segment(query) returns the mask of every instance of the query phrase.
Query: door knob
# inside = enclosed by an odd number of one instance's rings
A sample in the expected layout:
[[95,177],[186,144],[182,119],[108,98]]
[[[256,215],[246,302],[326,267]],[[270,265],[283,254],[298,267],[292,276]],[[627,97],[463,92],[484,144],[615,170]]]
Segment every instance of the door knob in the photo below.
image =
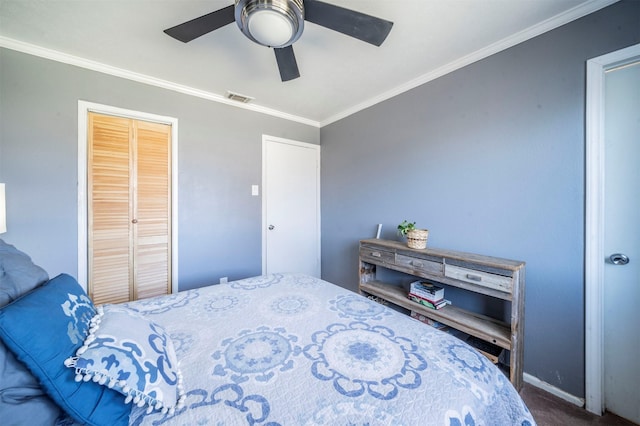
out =
[[615,265],[625,265],[629,263],[629,258],[625,254],[619,253],[615,253],[611,255],[610,254],[609,260]]
[[268,229],[271,230],[275,229],[275,226],[274,225],[270,225],[269,224]]

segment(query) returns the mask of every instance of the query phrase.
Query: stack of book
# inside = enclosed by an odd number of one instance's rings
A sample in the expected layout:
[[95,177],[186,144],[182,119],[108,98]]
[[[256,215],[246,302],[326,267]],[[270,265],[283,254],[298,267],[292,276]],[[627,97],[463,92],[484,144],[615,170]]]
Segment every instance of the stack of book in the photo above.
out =
[[451,302],[444,298],[444,288],[428,282],[426,281],[415,281],[410,284],[410,288],[408,296],[411,300],[433,309],[440,309]]

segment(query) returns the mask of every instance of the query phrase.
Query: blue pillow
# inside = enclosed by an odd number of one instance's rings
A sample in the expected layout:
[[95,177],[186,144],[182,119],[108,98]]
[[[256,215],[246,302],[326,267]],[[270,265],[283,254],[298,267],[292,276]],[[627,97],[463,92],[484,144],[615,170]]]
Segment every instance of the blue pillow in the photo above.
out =
[[89,331],[89,324],[96,311],[90,299],[72,276],[62,274],[11,303],[0,309],[0,337],[18,360],[25,364],[53,400],[78,422],[94,425],[128,425],[130,407],[124,403],[124,397],[119,393],[93,382],[76,382],[73,371],[64,366],[64,361],[81,347]]
[[154,409],[173,415],[175,409],[181,409],[185,399],[181,376],[173,344],[163,327],[127,308],[114,305],[106,305],[97,308],[98,313],[91,321],[90,334],[74,356],[66,360],[65,365],[76,370],[76,380],[93,381],[117,390],[126,396],[125,403],[133,402],[139,407],[147,406],[147,414]]

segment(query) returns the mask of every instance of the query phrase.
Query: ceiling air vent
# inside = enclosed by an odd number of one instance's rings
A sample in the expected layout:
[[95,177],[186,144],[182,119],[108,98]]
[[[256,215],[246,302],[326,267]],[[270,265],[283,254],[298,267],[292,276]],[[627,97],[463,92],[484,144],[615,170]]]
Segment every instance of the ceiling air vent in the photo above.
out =
[[243,103],[248,103],[255,99],[254,98],[229,91],[227,91],[227,92],[226,97],[231,100]]

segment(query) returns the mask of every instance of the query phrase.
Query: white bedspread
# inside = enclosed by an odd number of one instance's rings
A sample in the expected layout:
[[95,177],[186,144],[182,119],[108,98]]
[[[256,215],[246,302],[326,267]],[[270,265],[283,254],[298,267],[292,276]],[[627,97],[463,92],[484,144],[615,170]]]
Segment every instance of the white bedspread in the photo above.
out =
[[171,416],[154,413],[145,416],[143,409],[135,409],[131,421],[132,425],[337,425],[510,425],[535,425],[533,418],[505,375],[488,360],[460,340],[335,285],[308,276],[276,274],[242,280],[126,304],[164,326],[173,340],[183,375],[187,395],[186,406]]

